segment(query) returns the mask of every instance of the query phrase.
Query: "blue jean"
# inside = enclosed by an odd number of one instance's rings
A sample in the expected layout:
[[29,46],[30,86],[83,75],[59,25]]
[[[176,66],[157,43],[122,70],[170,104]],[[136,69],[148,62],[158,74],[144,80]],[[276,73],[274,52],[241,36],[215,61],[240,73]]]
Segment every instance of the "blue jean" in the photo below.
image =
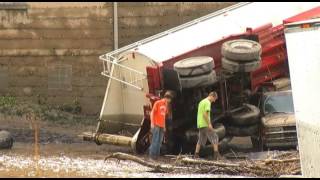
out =
[[155,126],[152,130],[152,139],[151,144],[149,150],[149,156],[152,157],[156,157],[160,155],[160,150],[164,134],[164,129],[157,126]]

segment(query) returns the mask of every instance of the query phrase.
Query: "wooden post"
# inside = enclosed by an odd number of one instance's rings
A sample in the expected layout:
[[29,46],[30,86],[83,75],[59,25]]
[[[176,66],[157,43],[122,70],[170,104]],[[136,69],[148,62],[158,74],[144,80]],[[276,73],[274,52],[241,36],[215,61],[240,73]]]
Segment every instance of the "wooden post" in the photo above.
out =
[[124,146],[131,147],[132,139],[131,137],[122,136],[118,135],[104,134],[99,134],[87,132],[80,135],[82,136],[84,141],[93,141],[97,143],[98,144],[109,144],[113,145]]

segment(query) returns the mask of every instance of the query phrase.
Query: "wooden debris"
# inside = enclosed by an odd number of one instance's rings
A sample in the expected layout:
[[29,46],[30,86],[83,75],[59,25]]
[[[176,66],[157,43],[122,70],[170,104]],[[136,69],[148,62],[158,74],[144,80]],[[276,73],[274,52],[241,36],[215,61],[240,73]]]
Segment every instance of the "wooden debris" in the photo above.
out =
[[105,161],[110,158],[114,158],[120,160],[129,160],[140,164],[147,167],[152,168],[156,171],[159,172],[170,172],[174,170],[174,168],[172,167],[163,166],[159,164],[153,162],[149,162],[143,159],[136,156],[124,153],[117,152],[110,155],[105,158]]
[[266,163],[264,164],[277,163],[284,163],[293,162],[300,161],[300,159],[298,158],[295,158],[291,159],[286,159],[282,160],[276,159],[270,159],[263,161]]
[[244,160],[225,160],[213,161],[201,159],[194,159],[187,155],[183,155],[173,156],[171,155],[165,156],[170,159],[170,165],[162,165],[152,161],[148,161],[143,159],[136,156],[123,153],[114,153],[106,157],[106,159],[113,158],[120,160],[128,160],[133,161],[147,167],[154,169],[154,172],[162,172],[171,173],[175,172],[186,173],[216,174],[231,175],[243,176],[258,177],[279,177],[282,175],[297,175],[301,174],[300,162],[296,155],[289,155],[283,156],[283,158],[291,157],[288,159],[278,159],[256,160],[250,160],[252,161]]
[[182,158],[181,161],[182,162],[188,164],[196,164],[207,165],[211,165],[221,167],[239,167],[242,165],[238,164],[233,164],[220,162],[216,161],[212,161],[197,159],[186,158]]

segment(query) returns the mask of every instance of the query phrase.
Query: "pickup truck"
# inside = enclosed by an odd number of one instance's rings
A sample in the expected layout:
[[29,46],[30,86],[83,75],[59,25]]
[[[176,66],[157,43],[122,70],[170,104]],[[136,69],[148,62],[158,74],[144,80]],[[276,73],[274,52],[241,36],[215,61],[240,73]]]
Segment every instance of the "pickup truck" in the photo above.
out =
[[267,149],[271,149],[278,148],[276,149],[289,148],[295,147],[298,145],[297,138],[296,121],[294,113],[293,99],[291,90],[284,91],[275,91],[267,92],[263,93],[262,100],[260,105],[261,113],[261,121],[259,134],[259,138],[254,141],[253,139],[253,144],[261,150]]

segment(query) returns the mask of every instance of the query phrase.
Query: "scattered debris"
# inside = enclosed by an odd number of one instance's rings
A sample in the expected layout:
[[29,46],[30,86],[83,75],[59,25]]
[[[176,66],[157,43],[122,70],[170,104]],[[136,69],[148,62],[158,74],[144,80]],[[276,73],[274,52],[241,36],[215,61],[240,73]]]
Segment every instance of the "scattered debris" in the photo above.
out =
[[119,160],[132,161],[153,169],[158,172],[174,173],[182,173],[186,171],[194,173],[198,173],[203,174],[203,173],[231,175],[235,175],[255,177],[279,177],[282,175],[297,175],[301,174],[300,163],[297,152],[290,152],[292,153],[281,154],[281,159],[250,160],[225,160],[213,161],[201,159],[194,159],[187,156],[180,155],[173,158],[175,156],[166,156],[171,158],[173,160],[175,160],[175,163],[171,162],[169,166],[148,161],[143,159],[136,156],[123,153],[114,153],[106,157],[106,159],[115,158]]

